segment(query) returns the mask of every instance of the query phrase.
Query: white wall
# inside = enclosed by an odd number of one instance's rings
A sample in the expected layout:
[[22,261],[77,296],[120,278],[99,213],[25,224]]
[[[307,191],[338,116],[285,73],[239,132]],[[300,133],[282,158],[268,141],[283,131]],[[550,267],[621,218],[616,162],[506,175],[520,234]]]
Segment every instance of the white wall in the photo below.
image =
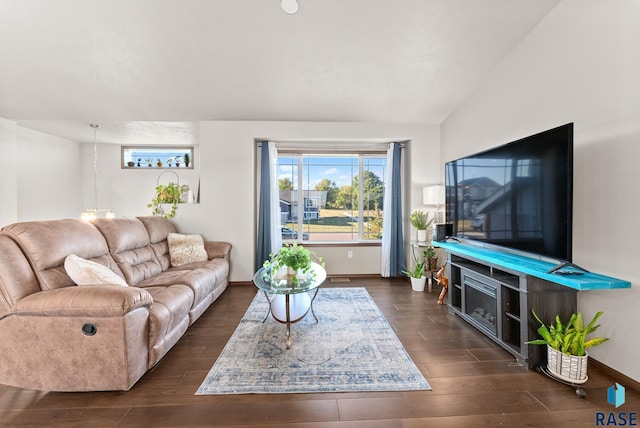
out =
[[17,137],[18,163],[18,221],[37,220],[44,220],[60,218],[78,218],[80,212],[84,209],[81,190],[82,177],[82,169],[81,144],[21,127],[18,127]]
[[[405,186],[408,196],[405,212],[407,220],[410,209],[422,208],[422,186],[438,182],[441,175],[439,164],[439,125],[413,125],[346,123],[257,122],[212,122],[200,123],[200,143],[196,150],[195,170],[179,170],[180,183],[188,184],[194,190],[200,181],[201,203],[180,206],[173,221],[182,233],[201,233],[205,239],[227,241],[233,244],[231,259],[232,263],[230,281],[251,281],[254,271],[256,215],[256,139],[371,139],[410,140],[405,151],[406,167]],[[120,146],[98,143],[98,191],[100,208],[114,210],[119,218],[151,214],[146,206],[152,198],[160,171],[155,169],[120,169]],[[380,247],[314,247],[314,252],[325,260],[329,274],[380,274]],[[94,205],[93,164],[93,144],[83,144],[83,173],[86,178],[83,189],[84,200],[88,208]],[[407,243],[415,233],[407,224],[405,239]],[[353,259],[347,259],[347,250],[353,251]]]
[[0,201],[0,227],[16,222],[18,217],[18,199],[17,201],[18,189],[17,172],[18,166],[17,147],[16,140],[17,126],[15,122],[0,118],[0,153],[3,153],[0,157]]
[[[233,245],[231,281],[250,281],[254,272],[256,209],[256,160],[255,139],[317,138],[324,139],[356,139],[383,138],[393,140],[411,140],[406,151],[408,163],[407,176],[407,188],[412,200],[407,202],[407,209],[421,202],[415,202],[424,183],[435,183],[438,179],[439,131],[438,126],[347,123],[233,122],[202,122],[200,128],[201,174],[201,204],[183,211],[183,216],[178,215],[177,222],[181,230],[203,233],[207,238],[230,241]],[[375,274],[380,272],[380,247],[314,248],[317,254],[325,259],[329,274]],[[347,250],[353,250],[353,259],[346,259]]]
[[[131,169],[120,169],[121,149],[119,145],[97,143],[97,184],[99,209],[112,209],[118,217],[130,217],[150,215],[152,211],[147,206],[155,195],[155,188],[157,184],[166,184],[170,182],[176,182],[176,176],[172,172],[176,173],[179,184],[187,184],[195,191],[198,185],[199,167],[199,154],[196,147],[194,155],[195,161],[193,169],[160,169],[143,167]],[[84,200],[87,208],[93,208],[95,204],[94,165],[94,144],[82,144],[82,163],[85,180],[83,190]],[[192,206],[184,210],[182,205],[178,212],[178,217],[186,211],[195,213],[199,211]],[[97,141],[100,142],[100,134],[98,130]]]
[[589,351],[594,358],[636,380],[640,380],[640,369],[635,356],[640,350],[640,333],[636,327],[640,296],[640,273],[637,268],[638,214],[640,207],[636,189],[640,151],[640,57],[638,47],[640,36],[640,3],[634,0],[618,0],[613,4],[596,0],[567,0],[560,3],[538,27],[497,67],[480,89],[456,110],[442,125],[442,160],[447,161],[569,122],[574,122],[574,228],[573,261],[590,270],[633,282],[632,289],[579,292],[578,307],[587,318],[599,310],[604,311],[598,333],[612,340]]
[[75,142],[55,137],[18,126],[16,122],[0,118],[0,193],[0,197],[2,201],[0,213],[0,227],[19,221],[23,221],[78,217],[83,206],[82,195],[82,170],[81,145]]

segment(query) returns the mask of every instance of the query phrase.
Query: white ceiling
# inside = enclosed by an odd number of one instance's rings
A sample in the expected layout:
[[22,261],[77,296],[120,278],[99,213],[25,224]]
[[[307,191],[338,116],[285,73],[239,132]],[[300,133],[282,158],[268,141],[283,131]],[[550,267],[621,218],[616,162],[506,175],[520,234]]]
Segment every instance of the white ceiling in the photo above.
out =
[[0,117],[17,121],[20,125],[79,141],[94,141],[89,123],[101,124],[100,142],[128,143],[146,141],[188,142],[195,137],[195,122],[205,120],[328,121],[440,124],[482,81],[487,74],[556,6],[558,0],[299,0],[299,11],[292,16],[283,12],[277,0],[0,0]]

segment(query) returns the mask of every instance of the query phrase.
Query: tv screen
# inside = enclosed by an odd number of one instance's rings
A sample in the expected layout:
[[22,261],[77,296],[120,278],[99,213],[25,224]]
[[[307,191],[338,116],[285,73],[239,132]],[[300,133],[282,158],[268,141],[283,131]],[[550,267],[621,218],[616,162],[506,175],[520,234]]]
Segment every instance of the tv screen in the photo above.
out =
[[573,124],[571,123],[488,150],[447,163],[445,168],[446,206],[446,218],[453,226],[453,237],[482,242],[540,255],[563,261],[572,261],[572,196],[573,174]]

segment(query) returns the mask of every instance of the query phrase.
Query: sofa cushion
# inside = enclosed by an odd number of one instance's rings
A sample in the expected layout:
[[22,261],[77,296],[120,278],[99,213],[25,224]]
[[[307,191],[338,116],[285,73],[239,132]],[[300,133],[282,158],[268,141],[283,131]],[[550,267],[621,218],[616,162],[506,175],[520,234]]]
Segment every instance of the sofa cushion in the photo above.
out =
[[65,269],[70,278],[79,286],[112,285],[129,286],[122,278],[105,266],[95,262],[81,258],[74,254],[72,254],[66,257],[64,264]]
[[[229,271],[229,265],[227,261],[223,259],[216,259],[205,262],[200,262],[173,268],[139,283],[139,287],[148,287],[169,286],[173,284],[183,284],[188,286],[193,290],[195,303],[196,306],[201,302],[219,286],[225,284]],[[186,269],[187,265],[192,268]]]
[[111,255],[122,272],[127,283],[132,286],[136,285],[142,281],[158,274],[163,270],[153,249],[150,244],[148,232],[142,222],[135,218],[122,218],[110,219],[103,218],[93,221],[95,225],[105,238]]
[[192,263],[205,261],[208,259],[202,236],[198,235],[187,235],[175,233],[170,233],[167,238],[171,263],[171,266],[180,266]]
[[42,290],[58,288],[75,285],[67,274],[63,265],[65,258],[70,254],[75,254],[86,259],[93,260],[108,267],[115,272],[120,273],[118,267],[108,252],[107,244],[103,236],[91,223],[78,219],[64,219],[60,220],[23,222],[5,226],[2,230],[14,240],[23,251],[33,269]]
[[189,312],[194,302],[194,296],[192,290],[188,287],[184,285],[173,285],[168,287],[150,287],[143,289],[151,294],[153,301],[149,311],[149,365],[151,366],[158,362],[185,332],[189,324]]
[[10,313],[15,303],[30,295],[41,291],[35,275],[27,260],[18,246],[9,236],[0,232],[0,252],[1,256],[0,269],[0,320]]
[[144,225],[148,232],[150,242],[153,244],[166,240],[169,233],[175,233],[177,232],[175,227],[169,220],[162,216],[146,216],[144,217],[137,217]]
[[150,294],[147,290],[134,287],[124,287],[110,285],[99,287],[75,287],[75,286],[37,292],[17,302],[13,309],[13,313],[22,316],[28,315],[39,316],[67,316],[80,318],[87,317],[115,317],[122,316],[140,307],[149,307],[154,303]]
[[169,220],[162,216],[142,216],[137,218],[143,223],[149,234],[150,242],[163,271],[167,270],[170,266],[170,259],[167,239],[168,233],[176,233],[177,231],[175,227]]

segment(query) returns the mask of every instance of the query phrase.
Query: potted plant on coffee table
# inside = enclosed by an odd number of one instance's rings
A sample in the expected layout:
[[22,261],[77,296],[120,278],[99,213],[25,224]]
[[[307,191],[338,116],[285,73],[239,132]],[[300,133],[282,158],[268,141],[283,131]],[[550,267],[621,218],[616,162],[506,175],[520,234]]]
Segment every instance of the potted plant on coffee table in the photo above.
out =
[[527,344],[542,345],[547,345],[547,370],[555,377],[564,381],[576,384],[581,384],[587,381],[587,368],[588,356],[586,349],[603,343],[609,338],[599,337],[587,339],[587,335],[596,331],[600,325],[596,325],[597,320],[604,313],[599,311],[585,327],[581,312],[571,314],[567,322],[563,323],[559,315],[556,315],[554,322],[547,326],[533,310],[533,315],[540,325],[537,331],[542,338],[526,342]]
[[429,219],[429,213],[421,210],[416,210],[411,213],[410,217],[410,221],[413,226],[417,229],[417,237],[419,242],[425,242],[427,239],[427,228],[433,223],[433,218]]
[[[284,280],[296,286],[301,281],[313,279],[312,258],[316,255],[312,252],[295,242],[289,245],[285,244],[277,253],[272,253],[269,260],[265,261],[263,266],[272,280],[280,281]],[[319,263],[324,267],[324,262],[319,258]]]

